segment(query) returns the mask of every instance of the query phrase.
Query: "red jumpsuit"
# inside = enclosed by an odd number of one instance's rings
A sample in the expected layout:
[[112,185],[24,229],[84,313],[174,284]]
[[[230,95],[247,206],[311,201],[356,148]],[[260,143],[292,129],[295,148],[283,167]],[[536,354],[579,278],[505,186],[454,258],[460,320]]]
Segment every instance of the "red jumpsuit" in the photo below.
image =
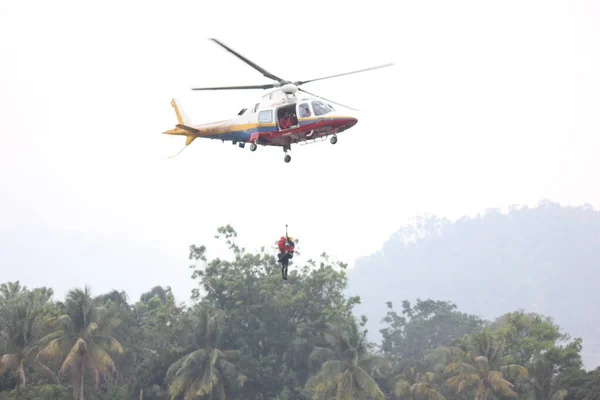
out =
[[280,252],[284,253],[286,248],[286,237],[284,236],[282,236],[279,241],[278,244],[278,245]]
[[278,255],[279,260],[282,264],[282,275],[283,279],[287,279],[287,269],[289,261],[293,256],[294,246],[293,242],[288,242],[286,237],[282,236],[278,242],[278,246],[281,253]]
[[279,241],[278,244],[279,249],[281,253],[285,253],[292,252],[293,254],[294,249],[294,245],[293,242],[287,243],[286,244],[287,240],[286,237],[282,236]]

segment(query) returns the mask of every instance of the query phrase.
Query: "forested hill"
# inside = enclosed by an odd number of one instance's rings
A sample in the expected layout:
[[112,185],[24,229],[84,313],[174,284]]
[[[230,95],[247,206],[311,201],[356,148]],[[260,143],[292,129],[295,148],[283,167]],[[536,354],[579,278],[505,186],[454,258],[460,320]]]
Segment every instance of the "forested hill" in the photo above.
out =
[[402,300],[433,299],[454,302],[461,311],[488,319],[493,319],[510,310],[522,309],[550,316],[571,335],[583,337],[583,352],[585,365],[591,367],[600,364],[600,314],[596,311],[600,300],[600,212],[589,206],[565,207],[545,200],[534,208],[513,208],[507,213],[491,210],[474,218],[466,217],[455,222],[432,216],[421,217],[414,225],[402,228],[387,241],[380,252],[358,261],[349,273],[348,294],[361,296],[362,304],[356,308],[356,313],[365,313],[369,319],[370,338],[379,341],[380,322],[387,311],[382,305],[389,301],[399,305]]

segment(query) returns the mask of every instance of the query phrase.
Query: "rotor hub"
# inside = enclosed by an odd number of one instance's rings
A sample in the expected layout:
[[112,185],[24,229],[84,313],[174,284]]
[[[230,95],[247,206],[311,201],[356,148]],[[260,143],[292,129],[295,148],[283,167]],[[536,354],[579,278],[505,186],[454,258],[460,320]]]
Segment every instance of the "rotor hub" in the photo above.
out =
[[287,83],[281,87],[282,92],[288,94],[293,94],[297,92],[298,90],[298,89],[296,85],[292,83]]

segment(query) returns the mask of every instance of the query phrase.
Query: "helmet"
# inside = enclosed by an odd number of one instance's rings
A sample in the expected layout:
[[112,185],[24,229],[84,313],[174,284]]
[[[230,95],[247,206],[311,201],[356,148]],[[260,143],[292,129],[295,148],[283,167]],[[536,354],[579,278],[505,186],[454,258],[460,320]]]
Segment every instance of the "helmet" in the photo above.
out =
[[289,240],[292,241],[295,239],[291,236],[289,236]]

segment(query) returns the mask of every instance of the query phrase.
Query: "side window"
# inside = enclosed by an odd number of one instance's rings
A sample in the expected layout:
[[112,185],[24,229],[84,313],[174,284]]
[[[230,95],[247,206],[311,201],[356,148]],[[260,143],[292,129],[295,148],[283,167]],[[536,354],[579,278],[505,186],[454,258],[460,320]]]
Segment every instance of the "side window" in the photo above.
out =
[[322,104],[321,102],[317,101],[313,101],[312,104],[315,115],[320,116],[318,115],[323,115],[329,112],[329,109]]
[[302,118],[310,117],[311,115],[310,109],[307,103],[303,103],[299,105],[299,117]]
[[255,114],[258,109],[260,103],[256,103],[255,107],[254,108],[254,109]]
[[273,121],[272,112],[272,110],[263,110],[259,112],[258,117],[258,121],[261,123],[269,123]]

